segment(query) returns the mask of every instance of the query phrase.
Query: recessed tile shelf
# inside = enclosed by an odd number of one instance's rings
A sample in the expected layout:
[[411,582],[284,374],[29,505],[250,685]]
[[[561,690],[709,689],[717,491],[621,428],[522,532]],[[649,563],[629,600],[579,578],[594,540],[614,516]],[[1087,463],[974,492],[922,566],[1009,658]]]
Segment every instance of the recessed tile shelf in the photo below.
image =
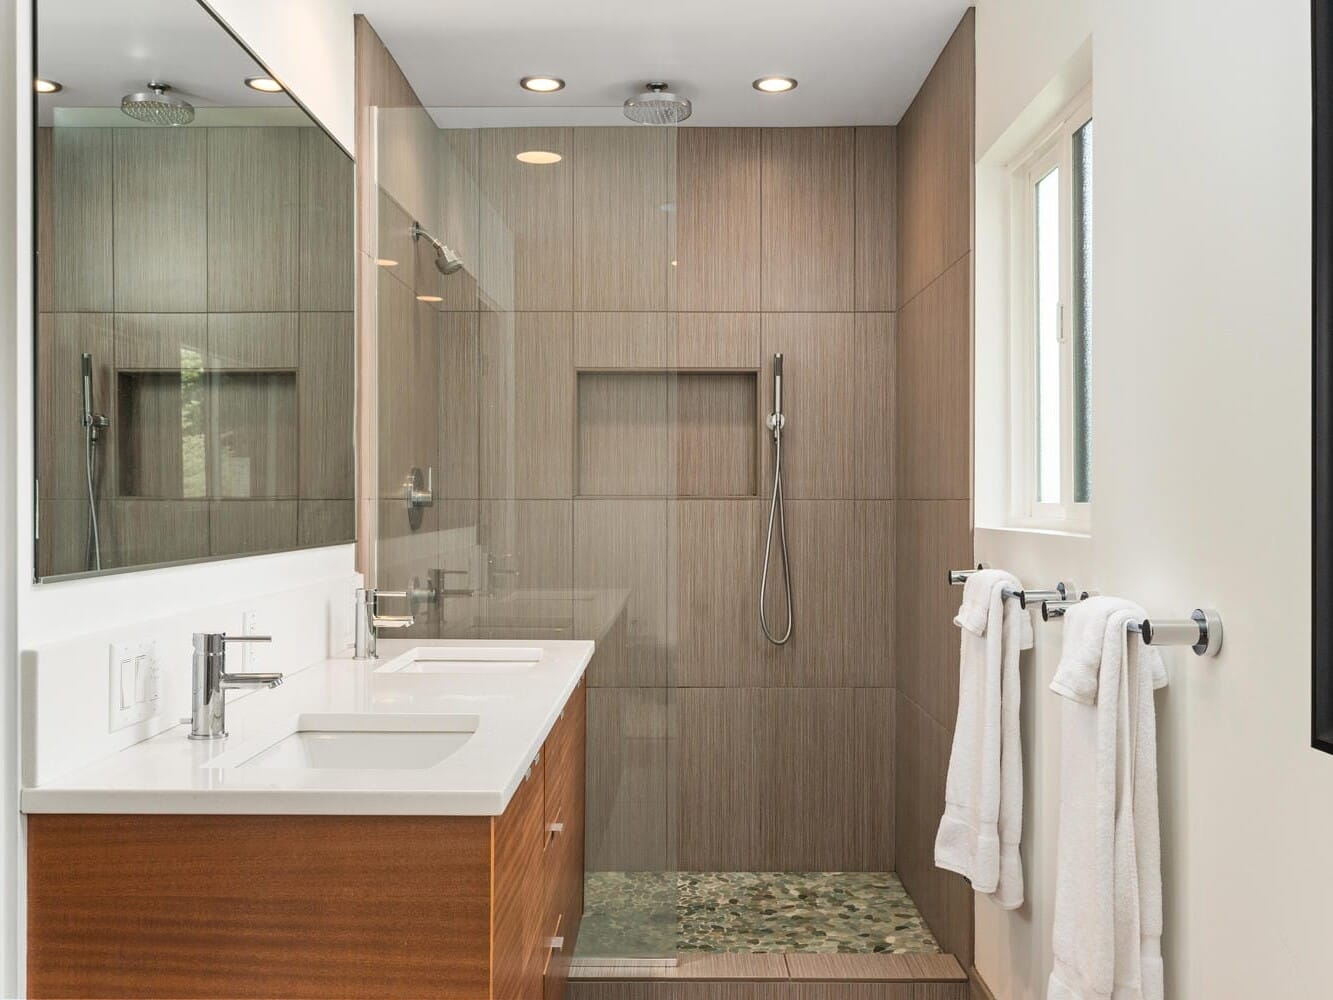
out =
[[660,497],[750,497],[757,496],[759,429],[757,371],[664,370],[580,371],[577,377],[576,490],[583,497],[655,496]]

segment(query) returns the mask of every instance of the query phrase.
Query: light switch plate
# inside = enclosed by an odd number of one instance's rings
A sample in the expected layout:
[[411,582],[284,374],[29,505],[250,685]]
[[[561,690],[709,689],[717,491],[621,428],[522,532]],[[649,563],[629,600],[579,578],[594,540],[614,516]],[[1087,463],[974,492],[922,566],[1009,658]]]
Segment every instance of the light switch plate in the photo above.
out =
[[150,640],[114,643],[109,647],[108,725],[111,733],[155,717],[158,713],[160,681],[156,642]]
[[[246,672],[258,672],[264,670],[265,652],[268,644],[262,643],[241,643],[242,653],[242,669]],[[247,610],[242,613],[242,636],[266,635],[259,611],[253,610]]]

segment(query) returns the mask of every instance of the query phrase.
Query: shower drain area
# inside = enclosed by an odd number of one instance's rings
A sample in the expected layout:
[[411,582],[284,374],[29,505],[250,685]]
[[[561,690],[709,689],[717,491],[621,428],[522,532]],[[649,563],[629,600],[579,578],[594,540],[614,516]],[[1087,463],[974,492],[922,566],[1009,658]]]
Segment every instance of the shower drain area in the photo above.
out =
[[889,872],[596,872],[585,879],[585,913],[578,938],[577,959],[585,961],[715,953],[939,954],[939,946],[896,874]]

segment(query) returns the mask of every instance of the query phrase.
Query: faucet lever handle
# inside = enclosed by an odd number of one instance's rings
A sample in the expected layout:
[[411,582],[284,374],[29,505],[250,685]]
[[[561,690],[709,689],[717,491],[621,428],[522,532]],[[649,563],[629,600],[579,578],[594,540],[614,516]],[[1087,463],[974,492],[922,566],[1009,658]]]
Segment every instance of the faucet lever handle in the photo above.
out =
[[268,643],[273,641],[271,636],[250,635],[234,636],[224,634],[222,638],[223,642],[227,643],[238,642],[245,642]]

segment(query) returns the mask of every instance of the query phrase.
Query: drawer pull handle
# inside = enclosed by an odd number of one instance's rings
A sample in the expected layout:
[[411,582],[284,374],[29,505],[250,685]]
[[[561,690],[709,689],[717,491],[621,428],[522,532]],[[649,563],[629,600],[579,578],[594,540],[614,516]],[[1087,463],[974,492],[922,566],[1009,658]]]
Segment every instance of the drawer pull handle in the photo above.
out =
[[564,831],[565,825],[563,822],[551,822],[546,825],[546,828],[549,833],[553,835],[558,835]]
[[557,936],[548,939],[547,946],[550,950],[558,952],[563,949],[564,941],[564,936]]

